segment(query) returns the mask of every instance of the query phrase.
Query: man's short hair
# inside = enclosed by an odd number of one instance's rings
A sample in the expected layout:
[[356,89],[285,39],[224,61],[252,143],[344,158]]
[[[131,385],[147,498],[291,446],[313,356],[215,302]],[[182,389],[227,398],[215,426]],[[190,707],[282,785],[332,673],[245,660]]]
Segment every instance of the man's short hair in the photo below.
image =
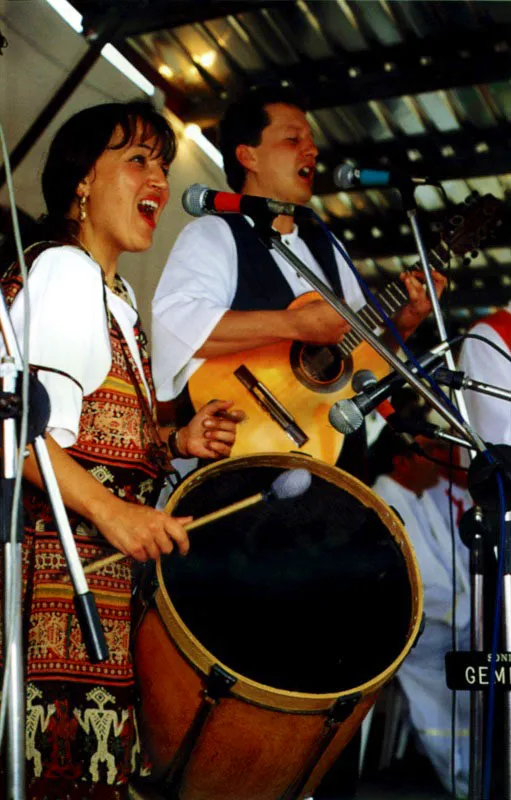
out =
[[274,104],[282,104],[294,106],[305,112],[304,103],[292,88],[279,86],[258,87],[248,92],[228,107],[220,124],[219,146],[224,160],[224,169],[228,183],[232,190],[236,192],[242,191],[246,177],[246,171],[237,159],[236,152],[238,145],[243,144],[251,146],[256,146],[260,144],[263,130],[270,124],[270,118],[265,107]]

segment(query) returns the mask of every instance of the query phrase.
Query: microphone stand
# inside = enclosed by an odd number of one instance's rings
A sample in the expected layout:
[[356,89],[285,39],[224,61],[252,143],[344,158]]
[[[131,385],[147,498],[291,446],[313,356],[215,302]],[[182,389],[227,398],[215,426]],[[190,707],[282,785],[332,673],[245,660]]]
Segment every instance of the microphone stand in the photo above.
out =
[[499,399],[511,401],[511,390],[471,379],[461,371],[453,371],[440,367],[434,373],[435,380],[440,384],[473,390]]
[[[0,290],[0,331],[4,340],[6,354],[0,360],[0,382],[2,406],[2,453],[0,542],[4,547],[5,601],[4,650],[6,683],[2,703],[6,702],[7,716],[7,755],[6,800],[25,800],[25,715],[22,635],[22,525],[19,524],[14,543],[10,538],[12,504],[15,475],[22,465],[24,454],[18,452],[15,417],[20,403],[15,393],[22,370],[21,356],[4,297]],[[74,600],[77,616],[88,655],[93,663],[105,660],[108,656],[108,650],[93,595],[89,590],[43,435],[49,416],[49,402],[43,387],[34,379],[29,403],[31,435],[38,464],[49,497],[75,594]]]
[[[428,292],[428,296],[431,303],[436,326],[441,344],[446,342],[447,346],[444,356],[447,366],[451,370],[455,370],[456,368],[451,348],[448,344],[448,339],[443,317],[431,273],[431,267],[428,261],[427,253],[420,230],[418,222],[417,209],[414,198],[414,193],[417,186],[408,182],[399,186],[404,207],[411,226]],[[455,396],[456,404],[464,421],[469,420],[465,398],[460,390],[455,390]]]
[[[486,528],[484,515],[480,506],[474,506],[462,516],[459,526],[459,534],[470,553],[470,610],[471,614],[470,641],[471,652],[483,653],[485,648],[484,637],[484,569],[485,553],[489,550],[488,543],[489,532]],[[477,800],[482,797],[483,777],[484,729],[484,693],[482,689],[471,692],[470,703],[469,782],[469,800]]]
[[[427,254],[419,228],[417,210],[414,198],[415,186],[408,182],[400,186],[401,197],[412,229],[434,316],[437,329],[441,343],[447,342],[448,337],[431,273],[431,268],[428,261]],[[484,737],[483,715],[484,701],[483,692],[471,692],[470,699],[470,751],[469,800],[479,800],[482,796],[482,772]],[[484,637],[484,626],[483,615],[475,612],[482,602],[478,596],[483,594],[484,577],[482,567],[477,577],[477,583],[473,582],[470,587],[474,593],[477,589],[477,596],[471,598],[471,642],[481,642]],[[464,420],[469,421],[468,411],[461,387],[457,386],[454,392],[456,404]],[[447,348],[444,357],[448,369],[455,371],[456,367],[451,349]],[[479,545],[474,536],[470,541],[471,563],[483,564],[471,550]],[[470,460],[474,458],[475,452],[470,448],[469,453]]]
[[18,517],[14,541],[11,540],[11,534],[15,476],[17,467],[16,428],[15,422],[16,404],[14,399],[16,388],[16,372],[13,359],[8,356],[0,360],[0,385],[2,401],[1,430],[2,461],[0,483],[0,541],[4,548],[4,577],[5,585],[4,608],[4,682],[5,694],[3,698],[7,711],[7,797],[11,800],[25,798],[25,734],[24,717],[25,711],[23,685],[22,628],[21,596],[22,592],[21,547],[22,538],[21,504],[18,508]]

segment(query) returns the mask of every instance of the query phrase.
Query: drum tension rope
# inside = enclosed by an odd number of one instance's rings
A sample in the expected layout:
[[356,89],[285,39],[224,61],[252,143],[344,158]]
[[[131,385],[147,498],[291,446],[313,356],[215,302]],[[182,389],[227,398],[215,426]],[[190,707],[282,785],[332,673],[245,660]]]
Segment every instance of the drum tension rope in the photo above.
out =
[[323,728],[299,777],[286,790],[279,800],[298,800],[302,793],[312,773],[336,735],[339,725],[349,717],[362,697],[361,692],[349,697],[339,697],[327,713]]
[[236,683],[237,679],[215,663],[211,669],[207,679],[205,687],[202,692],[202,701],[188,730],[181,743],[180,747],[173,760],[167,769],[161,780],[167,791],[171,792],[170,797],[178,797],[178,793],[184,772],[207,721],[214,708],[218,705],[221,700],[229,695],[232,686]]

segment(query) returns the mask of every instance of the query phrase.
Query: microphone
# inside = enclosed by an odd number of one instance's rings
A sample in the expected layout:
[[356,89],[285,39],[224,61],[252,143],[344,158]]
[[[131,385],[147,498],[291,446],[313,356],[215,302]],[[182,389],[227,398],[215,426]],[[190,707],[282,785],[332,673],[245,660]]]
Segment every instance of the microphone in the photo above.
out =
[[[385,399],[378,405],[376,409],[378,413],[394,430],[405,443],[411,448],[416,449],[415,439],[407,432],[405,432],[399,421],[398,414],[389,400]],[[375,387],[378,383],[376,377],[372,371],[364,369],[356,372],[352,378],[351,385],[353,389],[356,393]],[[332,421],[329,416],[330,422],[336,427]],[[330,414],[333,413],[331,408]]]
[[183,193],[182,202],[184,210],[192,216],[198,217],[208,214],[238,213],[255,218],[270,214],[275,216],[282,215],[302,217],[310,217],[313,212],[309,208],[292,203],[284,202],[262,197],[213,190],[202,184],[193,184]]
[[425,420],[421,421],[411,420],[401,416],[396,413],[396,416],[389,422],[397,433],[401,435],[410,435],[413,437],[421,435],[430,439],[438,440],[444,442],[454,445],[471,449],[473,446],[469,441],[450,433],[440,426],[436,425]]
[[[394,371],[377,382],[375,376],[367,370],[363,370],[362,379],[357,372],[352,381],[352,387],[360,391],[354,398],[340,400],[333,405],[329,412],[329,422],[335,429],[344,434],[351,434],[361,427],[365,416],[380,405],[393,391],[405,383],[405,379],[398,373]],[[418,363],[424,368],[433,366],[443,358],[442,354],[446,348],[445,342],[441,344],[418,359]],[[418,370],[410,360],[404,363],[415,375]]]
[[387,186],[409,184],[423,184],[432,183],[427,177],[412,176],[397,172],[384,170],[359,168],[347,163],[336,166],[333,172],[333,182],[340,188],[345,190],[359,187],[366,187]]
[[462,371],[451,370],[441,366],[435,373],[435,378],[438,383],[452,387],[456,389],[469,389],[504,400],[511,401],[511,391],[507,389],[475,380],[470,378]]

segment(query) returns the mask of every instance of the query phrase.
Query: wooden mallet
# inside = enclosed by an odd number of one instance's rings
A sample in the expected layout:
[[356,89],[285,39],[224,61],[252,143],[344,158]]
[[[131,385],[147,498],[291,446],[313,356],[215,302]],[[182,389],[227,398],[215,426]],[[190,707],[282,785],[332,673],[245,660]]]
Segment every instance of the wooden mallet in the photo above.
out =
[[[286,471],[280,474],[273,482],[268,490],[258,493],[194,520],[184,526],[186,531],[190,531],[252,506],[260,502],[272,502],[296,497],[302,495],[311,485],[311,475],[308,470],[301,468]],[[105,558],[92,562],[84,568],[84,573],[89,574],[109,565],[130,557],[119,552]]]

